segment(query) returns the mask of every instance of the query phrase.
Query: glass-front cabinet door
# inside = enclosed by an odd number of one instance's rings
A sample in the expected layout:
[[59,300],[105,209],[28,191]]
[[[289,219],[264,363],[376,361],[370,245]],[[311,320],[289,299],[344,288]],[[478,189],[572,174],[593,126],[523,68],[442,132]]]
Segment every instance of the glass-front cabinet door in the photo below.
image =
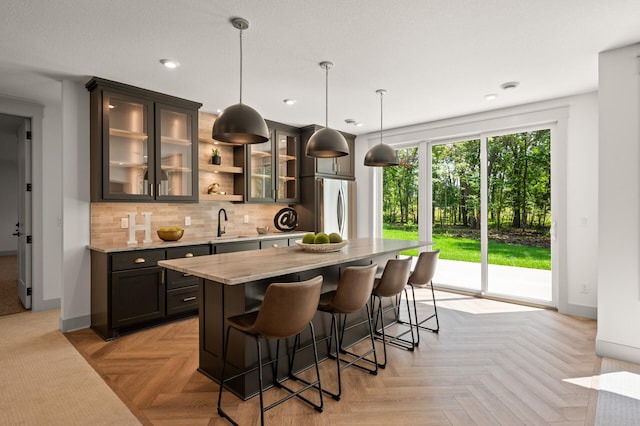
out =
[[102,146],[105,163],[103,167],[103,199],[126,199],[153,198],[153,194],[150,195],[148,182],[149,176],[148,170],[149,162],[153,157],[153,142],[154,138],[152,122],[153,110],[153,103],[145,100],[105,93],[103,107],[103,138],[105,142]]
[[155,192],[157,200],[177,200],[192,197],[198,182],[195,180],[194,165],[197,161],[196,150],[194,143],[194,136],[197,132],[196,121],[192,111],[182,109],[162,104],[156,103],[156,136],[158,140],[155,158]]
[[272,202],[293,203],[298,201],[298,154],[299,134],[276,128],[270,130],[270,140],[263,143],[246,145],[248,178],[246,202]]
[[247,145],[247,151],[249,179],[247,183],[248,189],[248,194],[247,201],[263,202],[274,201],[273,172],[274,172],[273,161],[272,143],[274,132],[272,129],[271,134],[271,140],[258,144],[253,144]]
[[297,178],[298,174],[298,167],[297,163],[299,139],[299,135],[279,130],[275,130],[275,138],[276,148],[275,153],[277,168],[276,166],[277,175],[275,200],[279,202],[295,202],[298,198]]

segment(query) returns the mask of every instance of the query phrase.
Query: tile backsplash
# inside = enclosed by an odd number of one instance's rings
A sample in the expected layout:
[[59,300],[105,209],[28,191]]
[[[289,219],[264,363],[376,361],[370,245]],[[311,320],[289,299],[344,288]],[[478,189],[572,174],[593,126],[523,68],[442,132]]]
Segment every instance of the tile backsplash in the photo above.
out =
[[[216,236],[218,221],[218,212],[221,207],[227,211],[226,235],[246,235],[256,233],[256,226],[268,226],[275,231],[273,220],[277,212],[287,206],[282,204],[234,204],[229,202],[207,201],[201,201],[197,203],[187,203],[183,204],[171,203],[91,203],[91,245],[110,244],[126,244],[129,230],[120,228],[122,218],[128,218],[128,212],[137,212],[137,224],[144,224],[143,212],[151,212],[151,234],[154,241],[160,241],[156,233],[157,228],[164,226],[172,226],[177,225],[185,228],[185,237],[194,238],[208,238]],[[185,219],[188,215],[191,219],[191,225],[185,227]],[[143,237],[143,231],[137,231],[137,239],[141,241]],[[249,218],[249,224],[242,223],[246,214]]]

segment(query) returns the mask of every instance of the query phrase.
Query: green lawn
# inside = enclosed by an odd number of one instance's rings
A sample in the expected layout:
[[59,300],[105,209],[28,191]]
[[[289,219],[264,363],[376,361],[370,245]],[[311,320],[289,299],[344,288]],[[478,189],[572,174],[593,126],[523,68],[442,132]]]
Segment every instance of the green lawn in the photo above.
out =
[[[551,270],[550,249],[512,245],[503,243],[489,242],[488,255],[490,264],[513,266],[546,270]],[[465,261],[480,263],[480,242],[472,239],[447,237],[442,235],[433,235],[434,247],[441,250],[440,257],[442,259]],[[409,231],[390,229],[383,229],[383,237],[389,239],[418,240],[418,231]],[[418,249],[402,251],[402,254],[414,256],[418,256]]]

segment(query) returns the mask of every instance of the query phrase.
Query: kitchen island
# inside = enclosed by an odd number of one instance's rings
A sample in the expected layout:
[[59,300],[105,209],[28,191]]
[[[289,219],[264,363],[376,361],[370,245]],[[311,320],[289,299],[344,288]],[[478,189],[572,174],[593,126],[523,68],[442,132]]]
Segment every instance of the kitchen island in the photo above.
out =
[[[295,246],[159,261],[159,266],[199,277],[200,304],[199,309],[199,371],[217,381],[221,374],[225,324],[225,318],[258,309],[267,286],[274,282],[294,282],[308,279],[318,275],[323,275],[323,292],[335,289],[343,269],[349,266],[377,263],[381,272],[388,259],[396,258],[402,250],[427,246],[428,242],[364,238],[352,240],[341,251],[325,253],[309,253]],[[227,374],[232,375],[255,366],[256,355],[254,342],[234,332],[231,337],[229,357],[230,369]],[[257,392],[257,379],[250,374],[229,383],[231,388],[241,398],[248,398]],[[328,335],[329,327],[328,315],[316,314],[314,322],[318,339]],[[365,326],[355,330],[349,340],[356,341],[367,334]],[[302,336],[303,343],[309,343],[310,336]],[[301,363],[305,364],[305,358],[301,356]],[[265,377],[267,383],[271,378]]]

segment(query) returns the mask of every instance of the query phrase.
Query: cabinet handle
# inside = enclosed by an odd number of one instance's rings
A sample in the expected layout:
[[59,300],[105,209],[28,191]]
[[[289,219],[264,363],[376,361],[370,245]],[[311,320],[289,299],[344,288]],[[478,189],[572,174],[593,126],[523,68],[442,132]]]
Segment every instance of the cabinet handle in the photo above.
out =
[[194,256],[193,253],[187,253],[183,256],[186,258],[192,258]]
[[193,297],[188,297],[183,299],[183,302],[186,302],[196,300],[196,296],[191,296]]
[[278,244],[274,244],[271,246],[275,248],[279,247]]
[[154,185],[150,183],[149,186],[150,189],[149,189],[151,197],[154,197],[155,195],[154,191],[155,189],[155,185]]
[[145,263],[147,261],[143,258],[136,258],[134,261],[134,263],[139,264]]
[[189,277],[193,275],[188,273],[183,273],[183,277]]

